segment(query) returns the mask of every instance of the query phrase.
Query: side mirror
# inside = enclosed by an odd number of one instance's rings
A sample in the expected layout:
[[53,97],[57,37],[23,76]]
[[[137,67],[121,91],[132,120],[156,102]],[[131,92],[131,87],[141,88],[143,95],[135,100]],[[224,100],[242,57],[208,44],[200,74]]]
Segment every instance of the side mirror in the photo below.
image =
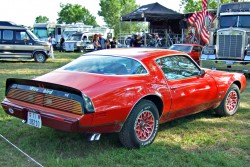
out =
[[205,70],[201,69],[203,70],[200,70],[200,72],[199,76],[204,76],[205,74]]

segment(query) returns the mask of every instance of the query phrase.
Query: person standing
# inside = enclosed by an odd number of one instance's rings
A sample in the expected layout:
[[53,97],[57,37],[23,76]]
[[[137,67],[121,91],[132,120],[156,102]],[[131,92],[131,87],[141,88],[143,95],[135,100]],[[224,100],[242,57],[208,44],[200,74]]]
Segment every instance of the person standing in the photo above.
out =
[[56,46],[56,40],[54,36],[53,36],[51,40],[52,45],[54,50],[55,50]]
[[53,47],[52,42],[52,35],[50,35],[48,39],[48,43],[50,44],[50,49],[49,54],[51,57],[53,61],[54,59]]
[[116,38],[114,36],[113,39],[110,43],[111,48],[116,48],[117,44]]
[[63,36],[61,36],[60,41],[59,53],[60,52],[64,51],[63,50],[63,47],[65,40]]
[[94,50],[100,50],[101,48],[100,39],[99,41],[99,36],[96,34],[95,33],[93,40]]
[[129,45],[130,47],[134,47],[134,42],[136,38],[136,35],[132,35],[130,41]]
[[101,36],[103,35],[99,34],[99,42],[101,46],[101,49],[106,49],[106,44],[105,39]]

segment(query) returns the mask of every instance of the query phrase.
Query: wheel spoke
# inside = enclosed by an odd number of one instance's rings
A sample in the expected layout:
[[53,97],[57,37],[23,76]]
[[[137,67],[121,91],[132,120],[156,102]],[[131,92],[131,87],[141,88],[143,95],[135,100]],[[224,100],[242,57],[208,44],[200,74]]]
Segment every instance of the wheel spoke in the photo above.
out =
[[135,126],[135,131],[136,135],[139,140],[144,141],[148,140],[152,134],[154,129],[154,124],[155,122],[153,114],[149,111],[143,111],[137,118]]
[[231,112],[232,112],[237,108],[238,100],[238,96],[236,92],[235,91],[231,91],[228,95],[226,99],[226,108]]

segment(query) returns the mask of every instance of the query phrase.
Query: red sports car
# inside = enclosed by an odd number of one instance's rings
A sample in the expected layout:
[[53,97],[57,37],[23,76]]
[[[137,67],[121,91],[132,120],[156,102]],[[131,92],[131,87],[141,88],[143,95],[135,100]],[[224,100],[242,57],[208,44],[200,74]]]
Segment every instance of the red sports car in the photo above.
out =
[[1,103],[6,113],[13,116],[21,119],[28,124],[38,128],[45,126],[66,131],[93,133],[93,139],[99,139],[101,133],[118,132],[120,141],[125,147],[134,148],[151,144],[155,138],[159,128],[159,124],[181,117],[209,109],[213,109],[219,116],[230,116],[235,114],[239,106],[240,94],[246,87],[246,79],[244,75],[239,73],[231,73],[206,69],[202,69],[185,53],[171,50],[159,49],[134,48],[130,49],[117,49],[103,50],[89,53],[82,56],[68,64],[56,70],[44,75],[31,80],[9,78],[6,83],[6,97]]
[[175,44],[169,47],[171,48],[168,49],[172,50],[176,50],[187,53],[192,58],[199,64],[200,62],[199,58],[200,60],[200,58],[203,46],[202,46],[198,44]]

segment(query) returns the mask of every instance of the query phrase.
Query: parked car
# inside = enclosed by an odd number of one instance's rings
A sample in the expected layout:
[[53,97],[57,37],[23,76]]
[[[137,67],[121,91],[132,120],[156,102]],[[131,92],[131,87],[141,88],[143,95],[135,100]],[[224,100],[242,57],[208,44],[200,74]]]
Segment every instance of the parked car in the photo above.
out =
[[192,58],[199,64],[200,62],[200,58],[203,46],[202,46],[198,44],[174,44],[168,49],[172,50],[176,50],[187,53]]
[[41,41],[26,27],[21,25],[16,25],[15,23],[6,21],[0,21],[0,59],[5,59],[9,60],[18,59],[25,60],[29,59],[33,59],[37,62],[42,63],[46,61],[49,56],[50,46],[47,42]]
[[77,32],[75,33],[70,36],[69,37],[65,42],[64,45],[64,50],[67,51],[75,51],[84,52],[85,49],[88,44],[89,46],[90,42],[91,44],[93,39],[94,33],[84,32]]
[[164,49],[136,48],[118,49],[103,50],[87,53],[66,65],[56,70],[31,80],[26,79],[8,78],[6,84],[6,97],[1,104],[7,114],[21,119],[28,124],[37,128],[45,126],[65,131],[93,133],[90,140],[98,140],[101,133],[105,133],[118,132],[120,141],[125,147],[132,148],[136,148],[151,144],[154,140],[159,129],[159,125],[168,121],[205,110],[212,109],[220,116],[229,116],[234,115],[237,111],[239,106],[240,94],[246,87],[246,79],[244,75],[239,73],[231,73],[200,68],[186,53]]

